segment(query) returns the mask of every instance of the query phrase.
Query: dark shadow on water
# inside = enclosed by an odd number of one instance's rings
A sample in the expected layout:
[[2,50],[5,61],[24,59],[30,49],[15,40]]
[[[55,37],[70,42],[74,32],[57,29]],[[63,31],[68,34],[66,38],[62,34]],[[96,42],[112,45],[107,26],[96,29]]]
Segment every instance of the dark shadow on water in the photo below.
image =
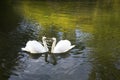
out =
[[7,33],[11,31],[16,28],[16,26],[20,25],[18,23],[20,22],[21,18],[14,10],[13,6],[15,5],[10,1],[1,1],[0,6],[0,12],[1,10],[0,19],[0,32],[4,32]]

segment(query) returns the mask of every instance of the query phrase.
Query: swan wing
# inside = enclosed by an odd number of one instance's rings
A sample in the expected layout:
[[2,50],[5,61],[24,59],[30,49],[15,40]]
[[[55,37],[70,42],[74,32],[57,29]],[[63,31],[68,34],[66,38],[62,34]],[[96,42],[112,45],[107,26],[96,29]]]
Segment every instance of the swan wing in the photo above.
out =
[[42,44],[35,40],[31,40],[33,41],[29,41],[26,43],[26,47],[21,49],[27,51],[29,52],[32,53],[41,53],[45,52],[45,49],[42,45]]
[[32,51],[35,53],[41,53],[45,52],[45,49],[42,45],[42,44],[36,41],[32,41],[31,47],[32,45]]
[[24,51],[31,52],[32,50],[32,44],[31,46],[32,42],[33,41],[29,41],[25,44],[27,45],[23,48],[20,48]]
[[71,46],[71,42],[68,40],[60,40],[56,45],[53,52],[56,53],[62,53],[66,52],[74,47],[76,45]]

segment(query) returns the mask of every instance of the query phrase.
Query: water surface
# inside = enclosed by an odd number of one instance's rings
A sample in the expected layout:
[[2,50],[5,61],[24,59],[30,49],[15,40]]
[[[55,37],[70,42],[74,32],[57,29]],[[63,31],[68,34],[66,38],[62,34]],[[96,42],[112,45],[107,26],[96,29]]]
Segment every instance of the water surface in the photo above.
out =
[[[9,1],[3,1],[1,10],[4,11],[1,13],[3,21],[1,19],[0,28],[0,79],[3,80],[120,80],[119,73],[120,75],[120,38],[120,34],[119,30],[120,30],[119,1],[117,0],[112,1],[112,0],[108,1],[102,0],[104,1],[94,1],[96,0],[88,1],[90,0],[84,1],[53,1],[55,2],[49,1],[33,1],[17,1],[13,2]],[[49,38],[56,37],[58,41],[62,39],[66,39],[70,40],[72,44],[77,45],[73,49],[66,53],[62,54],[56,54],[57,63],[55,66],[53,63],[53,58],[49,54],[48,59],[50,63],[44,61],[45,55],[32,55],[28,53],[20,51],[25,45],[28,40],[36,40],[41,41],[42,36],[45,36]]]

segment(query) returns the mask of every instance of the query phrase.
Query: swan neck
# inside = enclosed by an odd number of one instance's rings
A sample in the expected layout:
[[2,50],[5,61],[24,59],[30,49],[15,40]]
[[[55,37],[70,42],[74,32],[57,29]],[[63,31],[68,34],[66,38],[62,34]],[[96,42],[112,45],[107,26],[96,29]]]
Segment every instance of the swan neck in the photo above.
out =
[[45,40],[41,40],[43,41],[43,44],[46,50],[48,51],[47,44]]
[[52,53],[54,53],[54,48],[56,44],[56,39],[55,39],[52,44],[51,54]]

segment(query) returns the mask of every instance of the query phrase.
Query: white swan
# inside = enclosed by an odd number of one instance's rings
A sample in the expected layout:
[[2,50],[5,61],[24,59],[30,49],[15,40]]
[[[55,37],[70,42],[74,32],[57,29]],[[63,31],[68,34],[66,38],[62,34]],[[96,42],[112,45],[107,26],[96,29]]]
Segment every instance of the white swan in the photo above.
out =
[[39,42],[35,40],[29,41],[27,42],[25,48],[20,48],[24,51],[26,51],[32,53],[43,53],[48,52],[48,48],[46,42],[46,37],[42,37],[43,46],[40,42]]
[[71,45],[71,42],[68,40],[60,40],[56,45],[56,38],[52,38],[53,42],[52,46],[51,53],[64,53],[68,51],[74,47],[75,47],[75,45]]

